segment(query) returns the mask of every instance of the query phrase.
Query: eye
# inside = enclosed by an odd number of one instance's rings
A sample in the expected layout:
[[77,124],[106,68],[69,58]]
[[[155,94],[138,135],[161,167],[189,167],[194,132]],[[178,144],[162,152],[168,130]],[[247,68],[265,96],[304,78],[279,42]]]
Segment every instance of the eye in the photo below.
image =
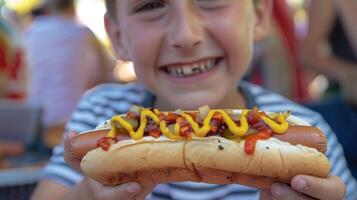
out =
[[146,12],[152,10],[163,8],[165,5],[165,4],[163,0],[147,0],[142,2],[138,4],[140,5],[135,6],[134,11],[135,13],[140,12]]

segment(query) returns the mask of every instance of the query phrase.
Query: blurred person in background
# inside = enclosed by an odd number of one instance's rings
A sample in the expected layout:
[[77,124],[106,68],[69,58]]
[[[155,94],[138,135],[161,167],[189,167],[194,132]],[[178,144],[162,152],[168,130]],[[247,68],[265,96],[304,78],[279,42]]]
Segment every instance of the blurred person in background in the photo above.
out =
[[[15,104],[22,104],[26,97],[26,86],[27,82],[26,75],[26,66],[24,62],[24,56],[19,35],[16,31],[16,28],[11,25],[6,19],[0,16],[0,107]],[[0,169],[6,168],[11,165],[6,161],[5,162],[5,157],[10,156],[17,156],[23,153],[25,149],[25,145],[20,142],[16,141],[12,141],[7,138],[3,136],[3,125],[5,124],[0,123]],[[1,117],[0,121],[4,121]]]
[[7,6],[2,6],[1,9],[1,15],[6,22],[13,28],[16,33],[19,33],[16,35],[21,35],[21,32],[26,28],[27,22],[28,21],[23,18],[27,15],[22,15],[18,13],[19,12]]
[[357,84],[357,2],[353,0],[312,0],[309,5],[309,28],[308,33],[303,43],[302,54],[303,63],[320,73],[326,75],[330,80],[330,90],[328,90],[329,98],[325,98],[318,102],[310,105],[311,108],[321,113],[337,134],[336,134],[344,147],[349,166],[354,176],[357,177],[357,153],[354,148],[357,137],[356,131],[357,129],[357,90],[355,87]]
[[25,34],[26,48],[26,52],[28,57],[30,82],[29,83],[29,102],[34,103],[43,107],[43,124],[45,128],[44,140],[48,147],[52,147],[60,142],[63,134],[66,122],[75,108],[82,94],[88,89],[102,82],[113,81],[111,68],[114,64],[92,32],[86,27],[79,25],[75,20],[76,13],[73,0],[47,0],[41,9],[34,13],[34,21]]
[[5,19],[0,16],[0,98],[3,100],[24,100],[26,93],[26,70],[24,61],[23,57],[23,53],[17,34],[14,29]]
[[297,34],[297,30],[294,12],[296,12],[289,4],[286,0],[274,0],[272,15],[272,23],[269,35],[262,41],[255,44],[253,61],[249,71],[246,75],[246,79],[253,83],[261,85],[286,97],[295,101],[301,102],[308,98],[307,89],[308,77],[306,77],[306,73],[302,70],[299,58],[299,39]]

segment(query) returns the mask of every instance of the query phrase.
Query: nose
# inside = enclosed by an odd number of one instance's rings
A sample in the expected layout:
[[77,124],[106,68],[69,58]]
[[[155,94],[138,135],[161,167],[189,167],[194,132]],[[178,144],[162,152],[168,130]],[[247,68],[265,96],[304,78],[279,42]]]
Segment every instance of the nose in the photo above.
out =
[[195,48],[201,44],[203,39],[203,26],[200,17],[188,9],[184,9],[177,12],[173,18],[170,24],[169,41],[170,46],[176,49],[183,50],[190,50]]

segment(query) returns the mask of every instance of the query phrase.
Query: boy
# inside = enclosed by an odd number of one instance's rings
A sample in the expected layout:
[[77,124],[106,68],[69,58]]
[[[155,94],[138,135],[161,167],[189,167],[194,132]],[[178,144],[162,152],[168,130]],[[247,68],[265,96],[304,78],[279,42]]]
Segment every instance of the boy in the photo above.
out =
[[[42,181],[34,195],[34,199],[53,199],[65,194],[64,199],[142,199],[148,195],[148,199],[259,199],[301,199],[342,199],[347,188],[346,199],[352,199],[357,196],[352,189],[355,185],[355,181],[346,167],[341,147],[337,142],[333,133],[318,115],[262,88],[242,82],[236,87],[250,63],[253,41],[263,38],[268,29],[271,0],[252,1],[248,0],[121,0],[115,1],[107,0],[109,14],[106,18],[106,26],[115,50],[121,59],[134,61],[137,77],[142,84],[118,85],[107,85],[99,87],[85,95],[72,119],[67,126],[68,130],[79,132],[92,129],[100,122],[115,114],[126,112],[133,103],[149,107],[155,107],[162,110],[193,109],[206,103],[212,108],[239,108],[257,105],[264,110],[277,111],[292,110],[294,114],[321,128],[327,134],[330,149],[327,154],[332,164],[332,173],[342,177],[344,182],[339,177],[334,176],[324,179],[302,175],[296,176],[290,186],[278,183],[274,184],[270,191],[262,191],[234,184],[230,185],[215,185],[189,182],[162,184],[155,186],[141,186],[136,183],[130,183],[112,187],[106,187],[86,178],[82,180],[80,175],[65,165],[62,158],[63,146],[56,147],[51,163],[45,170],[45,176],[49,179]],[[66,159],[75,168],[79,163]],[[70,133],[67,142],[74,134]],[[77,183],[76,187],[68,188]]]

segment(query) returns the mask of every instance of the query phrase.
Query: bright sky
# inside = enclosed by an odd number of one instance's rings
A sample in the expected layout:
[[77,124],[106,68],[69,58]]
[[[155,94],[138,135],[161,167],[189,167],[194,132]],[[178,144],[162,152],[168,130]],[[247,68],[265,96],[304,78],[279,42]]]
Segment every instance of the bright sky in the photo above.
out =
[[103,17],[106,11],[105,5],[103,0],[77,0],[77,11],[78,19],[83,23],[89,27],[97,36],[101,41],[106,42],[107,40],[106,31],[105,33]]

